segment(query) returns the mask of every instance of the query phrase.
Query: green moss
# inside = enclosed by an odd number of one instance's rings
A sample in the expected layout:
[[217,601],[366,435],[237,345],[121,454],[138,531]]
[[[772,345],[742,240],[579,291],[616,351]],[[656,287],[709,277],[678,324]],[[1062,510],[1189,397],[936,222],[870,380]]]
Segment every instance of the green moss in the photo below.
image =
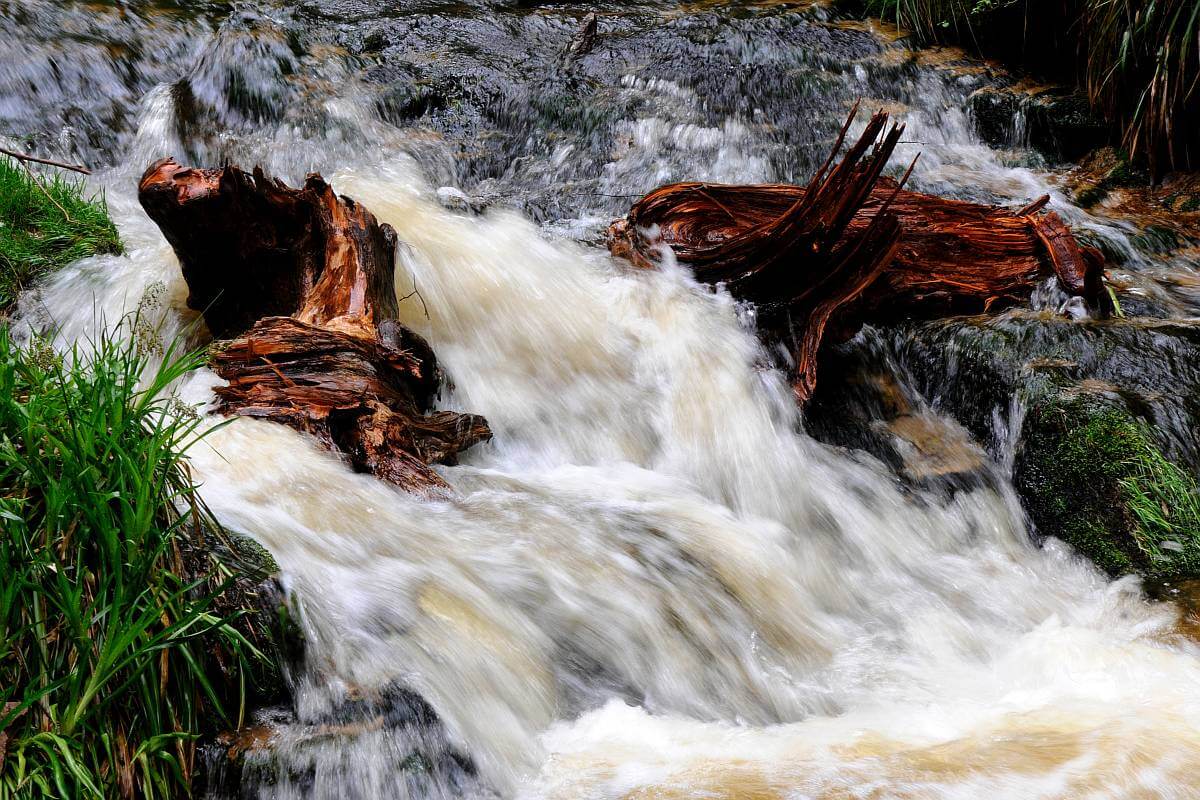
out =
[[215,545],[216,554],[240,574],[255,582],[261,582],[277,576],[281,570],[272,554],[255,540],[247,535],[226,530],[224,540]]
[[1145,170],[1137,166],[1130,161],[1127,155],[1119,154],[1117,163],[1095,183],[1081,190],[1076,193],[1076,202],[1083,207],[1089,207],[1100,202],[1114,189],[1131,187],[1146,186],[1150,184],[1150,176]]
[[1111,575],[1135,572],[1152,577],[1177,577],[1200,574],[1200,499],[1195,478],[1165,457],[1145,424],[1124,411],[1095,400],[1074,399],[1047,403],[1031,410],[1016,479],[1039,531],[1063,539]]
[[19,162],[0,156],[0,310],[15,303],[18,292],[40,275],[53,271],[81,258],[95,254],[121,252],[121,243],[102,197],[86,197],[82,182],[30,173]]
[[1165,225],[1154,224],[1146,226],[1143,231],[1131,240],[1134,246],[1142,252],[1153,253],[1167,253],[1180,247],[1184,244],[1184,240],[1178,231]]
[[1076,193],[1075,201],[1080,207],[1089,208],[1104,200],[1108,193],[1108,189],[1103,189],[1097,185],[1093,185]]

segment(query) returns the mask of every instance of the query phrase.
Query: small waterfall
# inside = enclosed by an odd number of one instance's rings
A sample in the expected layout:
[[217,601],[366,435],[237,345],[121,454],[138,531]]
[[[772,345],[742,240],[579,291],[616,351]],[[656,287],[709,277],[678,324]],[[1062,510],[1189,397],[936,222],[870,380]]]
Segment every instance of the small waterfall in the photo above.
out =
[[[191,454],[206,499],[226,525],[257,537],[275,554],[302,611],[311,660],[297,696],[300,725],[271,752],[306,783],[263,785],[262,797],[380,796],[396,790],[397,765],[414,748],[411,729],[363,731],[313,744],[311,729],[346,697],[399,684],[426,699],[446,728],[419,734],[470,756],[479,772],[477,790],[535,797],[613,796],[671,786],[716,793],[747,785],[828,794],[849,780],[920,780],[934,796],[948,796],[1002,775],[1036,794],[1077,759],[1094,759],[1097,785],[1139,787],[1151,772],[1129,772],[1129,763],[1153,763],[1160,786],[1174,777],[1180,751],[1198,753],[1200,661],[1164,643],[1174,621],[1168,608],[1146,606],[1130,582],[1109,583],[1066,551],[1030,544],[1013,503],[986,488],[931,503],[903,493],[884,467],[848,458],[803,436],[781,375],[758,368],[757,344],[728,297],[698,286],[679,268],[637,272],[579,244],[550,241],[514,212],[464,216],[440,208],[408,159],[400,157],[385,169],[341,172],[333,181],[395,226],[407,245],[399,289],[421,291],[402,305],[402,321],[430,337],[454,386],[444,402],[485,413],[497,439],[445,473],[455,492],[449,500],[421,501],[356,473],[294,431],[243,419],[215,432]],[[173,259],[131,208],[117,204],[132,253],[103,265],[115,285],[97,295],[118,307],[150,278],[178,288]],[[42,296],[51,317],[86,327],[88,314],[49,286]],[[203,403],[214,378],[201,374],[184,396]],[[83,264],[58,280],[76,287],[96,265]]]
[[[419,131],[382,122],[355,82],[324,103],[320,131],[283,118],[204,150],[263,164],[293,182],[314,167],[396,229],[405,246],[396,272],[402,322],[430,339],[448,377],[442,404],[486,415],[496,438],[442,471],[453,493],[435,500],[413,497],[358,473],[295,431],[245,418],[218,429],[190,454],[205,499],[226,526],[253,536],[273,552],[300,613],[308,648],[291,717],[278,723],[270,747],[251,755],[247,796],[262,798],[499,797],[525,798],[774,797],[1189,797],[1200,755],[1200,649],[1176,635],[1173,607],[1145,603],[1133,579],[1111,582],[1060,544],[1031,542],[1010,486],[981,487],[944,496],[905,487],[882,463],[820,444],[806,435],[783,376],[769,368],[743,312],[727,294],[698,285],[677,265],[638,272],[589,242],[611,201],[579,202],[578,215],[536,223],[516,209],[495,207],[478,214],[447,210],[436,200],[455,157]],[[175,257],[131,196],[131,182],[151,157],[197,145],[181,140],[172,85],[164,82],[142,101],[142,119],[123,164],[100,176],[129,252],[78,262],[23,299],[19,317],[28,328],[54,328],[63,344],[84,340],[162,283],[166,335],[196,335]],[[712,125],[700,95],[675,80],[630,75],[611,90],[637,109],[621,119],[591,188],[616,195],[675,178],[780,180],[765,122],[735,113]],[[1043,171],[1005,164],[976,139],[944,78],[923,73],[889,89],[909,106],[909,157],[922,150],[917,184],[933,191],[969,184],[992,197],[1023,201],[1047,191],[1071,222],[1123,247],[1124,227],[1074,208]],[[584,153],[563,147],[521,167],[534,183],[560,179]],[[208,404],[216,377],[203,371],[179,389],[186,402]],[[1015,405],[996,433],[1005,441],[1021,418]],[[862,75],[847,68],[838,92],[855,93]],[[488,186],[462,179],[462,195],[483,196]]]

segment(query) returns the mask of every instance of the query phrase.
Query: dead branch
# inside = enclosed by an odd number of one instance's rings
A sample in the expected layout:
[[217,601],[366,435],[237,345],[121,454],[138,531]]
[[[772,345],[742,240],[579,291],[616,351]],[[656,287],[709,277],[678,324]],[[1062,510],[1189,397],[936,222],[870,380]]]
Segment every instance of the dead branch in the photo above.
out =
[[430,463],[452,463],[459,452],[491,436],[485,421],[479,416],[432,410],[440,379],[433,351],[422,338],[395,322],[397,302],[393,276],[397,244],[394,230],[351,199],[337,195],[319,175],[310,176],[300,190],[268,178],[257,168],[252,176],[233,166],[218,170],[186,168],[169,159],[152,165],[140,182],[139,200],[175,249],[190,291],[189,306],[202,312],[211,331],[220,339],[211,358],[214,370],[229,383],[216,389],[222,413],[270,419],[312,434],[327,447],[344,453],[355,467],[413,491],[445,488]]
[[31,162],[46,165],[77,172],[87,175],[91,175],[91,170],[81,165],[73,165],[53,160],[46,159],[0,147],[0,154],[6,155],[22,162]]

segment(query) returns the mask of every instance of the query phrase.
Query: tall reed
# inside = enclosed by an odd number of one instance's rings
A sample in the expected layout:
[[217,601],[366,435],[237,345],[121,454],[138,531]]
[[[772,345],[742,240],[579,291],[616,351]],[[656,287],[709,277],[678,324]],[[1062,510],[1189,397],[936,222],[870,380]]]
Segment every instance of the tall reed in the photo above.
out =
[[198,574],[186,566],[181,540],[209,522],[190,482],[182,453],[200,435],[200,420],[193,414],[180,414],[165,396],[166,387],[202,363],[202,355],[168,350],[156,366],[133,343],[114,336],[102,338],[86,356],[77,350],[63,358],[41,343],[22,348],[0,329],[0,799],[52,798],[175,797],[187,794],[194,765],[196,734],[208,720],[236,722],[241,697],[209,676],[220,672],[207,666],[217,647],[225,664],[243,671],[258,651],[213,606],[225,586],[205,569]]
[[1123,124],[1123,143],[1132,155],[1145,155],[1154,173],[1160,173],[1165,168],[1200,168],[1200,93],[1200,0],[1091,0],[1081,4],[1077,25],[1081,51],[1086,57],[1085,84],[1092,103],[1108,117]]

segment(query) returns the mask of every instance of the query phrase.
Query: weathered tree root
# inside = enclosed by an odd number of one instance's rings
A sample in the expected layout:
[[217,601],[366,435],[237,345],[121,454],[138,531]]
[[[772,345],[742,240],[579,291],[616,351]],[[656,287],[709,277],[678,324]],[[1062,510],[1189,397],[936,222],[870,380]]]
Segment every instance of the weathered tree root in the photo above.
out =
[[763,337],[786,346],[793,358],[795,393],[803,403],[815,387],[818,354],[823,341],[845,341],[866,321],[984,312],[1027,300],[1038,282],[1054,274],[1064,290],[1100,308],[1103,302],[1102,257],[1094,248],[1081,248],[1057,213],[1039,214],[1048,197],[1017,211],[904,191],[902,183],[880,175],[904,129],[894,125],[888,130],[886,113],[876,113],[837,166],[830,169],[853,118],[853,111],[827,162],[807,186],[680,183],[660,187],[641,199],[610,230],[610,249],[644,268],[660,263],[663,244],[703,282],[725,285],[734,296],[756,303]]
[[319,175],[310,176],[301,189],[293,189],[255,169],[252,176],[233,166],[218,169],[190,169],[168,159],[153,164],[139,183],[139,200],[176,251],[190,291],[188,306],[202,312],[210,330],[221,341],[214,349],[211,366],[229,385],[217,388],[220,412],[269,419],[312,434],[328,447],[346,454],[353,465],[411,491],[445,488],[430,463],[453,463],[458,453],[491,435],[484,419],[474,415],[430,411],[440,381],[434,355],[425,341],[393,320],[397,307],[393,278],[397,242],[394,230],[349,198],[338,196]]

